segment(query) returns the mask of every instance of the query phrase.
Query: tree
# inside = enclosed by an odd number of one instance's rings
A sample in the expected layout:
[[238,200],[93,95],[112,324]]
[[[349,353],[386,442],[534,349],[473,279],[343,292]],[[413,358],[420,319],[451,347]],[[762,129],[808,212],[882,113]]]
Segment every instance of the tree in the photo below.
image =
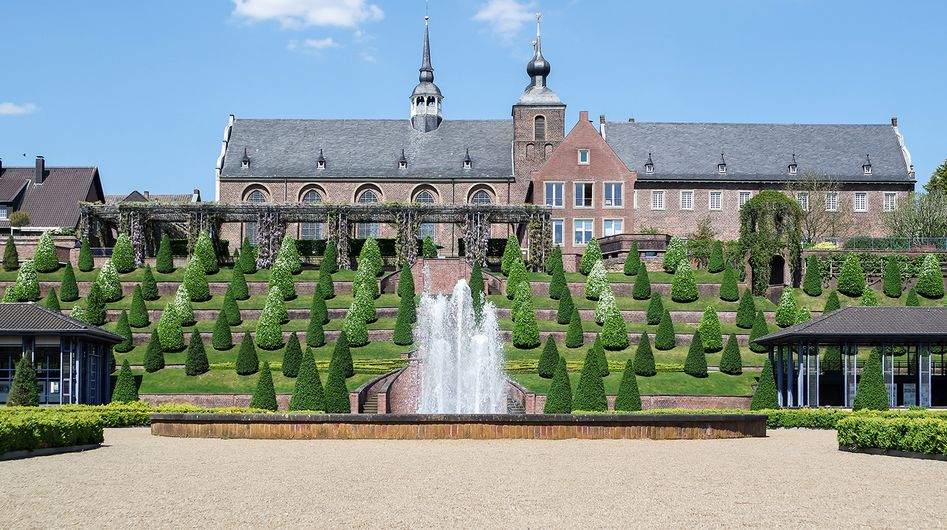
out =
[[932,172],[928,182],[924,186],[925,191],[930,194],[938,193],[947,193],[947,159]]
[[233,341],[231,329],[224,311],[220,311],[216,320],[212,335],[212,345],[215,350],[222,351],[230,350],[233,346]]
[[244,272],[238,267],[234,267],[230,284],[229,289],[232,293],[233,298],[236,300],[247,300],[249,297],[249,291]]
[[[59,261],[55,245],[50,231],[46,231],[40,236],[34,256],[33,261],[37,271],[41,273],[53,272],[59,269]],[[127,249],[131,252],[130,241]],[[134,269],[134,263],[132,260],[132,266]]]
[[748,288],[743,291],[737,310],[736,319],[736,324],[739,328],[746,329],[752,329],[756,314],[756,311],[754,297],[751,289]]
[[664,313],[664,307],[660,293],[654,291],[651,296],[651,299],[648,306],[646,314],[646,320],[648,325],[655,325],[659,324]]
[[609,375],[609,368],[601,335],[602,334],[597,335],[592,347],[594,351],[594,358],[600,368],[600,376],[605,377]]
[[584,275],[588,275],[592,270],[596,262],[601,261],[603,258],[600,246],[598,240],[593,238],[586,245],[580,261],[579,272]]
[[[174,268],[170,237],[168,234],[164,234],[161,239],[158,250],[156,254],[156,264],[155,268],[159,273],[166,274],[173,272]],[[80,265],[80,270],[83,270],[81,264]]]
[[721,300],[731,302],[739,300],[739,290],[737,280],[736,273],[732,268],[727,267],[724,272],[722,279],[719,296]]
[[538,375],[543,378],[550,379],[554,376],[555,370],[559,363],[559,355],[556,343],[552,335],[548,335],[544,348],[539,360],[538,367]]
[[79,270],[83,272],[88,272],[93,270],[94,266],[94,259],[92,255],[91,247],[87,239],[82,239],[80,245],[80,249],[77,264]]
[[635,371],[637,375],[650,377],[656,375],[656,370],[655,361],[647,333],[642,333],[639,342],[635,355],[634,360]]
[[859,302],[861,306],[870,307],[874,307],[879,305],[878,297],[874,290],[870,286],[866,286],[863,292]]
[[767,357],[764,362],[757,387],[752,398],[750,408],[752,410],[759,410],[778,409],[779,405],[776,385],[771,363]]
[[344,378],[352,377],[355,373],[350,348],[350,340],[348,334],[343,330],[340,334],[335,343],[331,360],[338,360],[342,369],[342,374]]
[[400,299],[393,336],[393,343],[400,345],[411,345],[414,341],[412,326],[412,317],[415,316],[416,310],[414,303],[414,298],[405,296]]
[[561,251],[561,246],[555,245],[546,261],[545,266],[546,273],[552,276],[557,269],[564,270],[564,268]]
[[884,214],[884,223],[890,232],[891,236],[909,238],[913,241],[923,238],[942,237],[947,233],[947,194],[938,189],[931,193],[924,194],[914,193],[909,196],[907,200],[900,201],[897,208]]
[[13,377],[7,398],[7,406],[27,406],[34,407],[39,405],[39,390],[35,370],[28,356],[24,355],[16,363]]
[[806,266],[803,281],[803,291],[808,295],[814,297],[820,296],[822,292],[821,277],[819,272],[818,257],[814,255],[810,255],[806,260]]
[[354,347],[358,347],[363,346],[369,343],[368,333],[366,323],[358,308],[359,301],[356,298],[352,303],[346,316],[342,328],[348,338],[349,343]]
[[278,288],[272,287],[270,291],[259,319],[257,323],[256,332],[256,345],[265,350],[275,350],[283,346],[281,323],[286,320],[286,310],[280,293]]
[[101,288],[97,283],[93,283],[86,299],[86,321],[94,325],[99,326],[103,325],[106,321],[106,304],[104,298],[101,293]]
[[159,319],[159,322],[156,330],[159,337],[162,349],[169,352],[177,352],[184,349],[184,342],[182,325],[178,309],[173,301],[167,304]]
[[922,263],[915,288],[917,294],[929,299],[939,299],[944,297],[944,282],[939,260],[937,254],[927,254]]
[[526,270],[525,265],[521,259],[515,259],[511,265],[506,287],[507,292],[506,293],[508,299],[512,300],[515,296],[518,287],[520,283],[528,283],[528,274]]
[[642,265],[638,248],[637,242],[633,241],[626,257],[623,269],[624,276],[633,276],[637,275],[641,266]]
[[578,348],[584,344],[584,334],[580,317],[578,311],[573,307],[572,313],[567,331],[565,344],[569,348]]
[[271,268],[270,279],[269,278],[268,288],[277,288],[284,300],[291,300],[296,298],[296,292],[290,264],[278,258]]
[[671,297],[673,301],[683,303],[697,301],[699,294],[693,272],[688,261],[684,260],[676,268],[672,282]]
[[607,286],[603,291],[596,306],[594,314],[596,323],[600,325],[603,325],[608,312],[612,308],[617,307],[613,292],[610,286]]
[[731,334],[728,339],[726,346],[721,357],[719,369],[722,373],[733,375],[738,375],[742,374],[742,361],[738,342],[735,334]]
[[134,377],[129,365],[129,360],[124,359],[118,374],[111,398],[111,402],[116,403],[131,403],[139,400],[138,392],[135,383]]
[[674,348],[676,344],[676,338],[672,320],[669,311],[665,310],[657,330],[655,337],[655,347],[659,350],[666,351]]
[[546,399],[543,412],[547,414],[568,414],[572,412],[572,393],[571,384],[566,367],[565,359],[560,357],[557,362],[549,392],[546,397]]
[[311,313],[306,335],[306,340],[307,346],[314,347],[319,347],[325,344],[325,337],[323,324],[318,316]]
[[250,408],[276,411],[278,407],[270,366],[268,361],[264,361],[257,382],[250,404]]
[[17,250],[12,235],[8,237],[6,242],[3,263],[3,269],[6,271],[11,271],[19,269],[19,259]]
[[597,348],[594,346],[587,351],[573,405],[573,410],[590,411],[608,411],[607,399],[598,361],[596,360]]
[[142,293],[141,286],[139,285],[134,288],[130,311],[128,319],[130,326],[134,328],[142,328],[148,326],[150,322],[149,316]]
[[515,260],[522,260],[522,255],[519,242],[515,235],[510,234],[505,245],[501,263],[501,270],[502,274],[509,276],[512,267]]
[[903,289],[899,256],[893,254],[887,258],[883,278],[883,293],[890,298],[900,298],[902,294]]
[[335,355],[330,362],[328,376],[325,388],[325,412],[330,413],[351,413],[351,408],[346,383],[345,368]]
[[549,295],[551,299],[559,300],[563,294],[563,291],[569,290],[565,275],[563,266],[560,264],[559,266],[554,268],[549,288]]
[[841,201],[839,196],[844,186],[833,176],[811,171],[806,171],[787,183],[786,189],[791,197],[795,197],[800,207],[800,227],[802,240],[807,243],[815,243],[826,237],[835,237],[850,234],[854,227],[853,209],[851,201]]
[[174,302],[176,313],[179,320],[179,324],[183,326],[189,326],[195,324],[195,319],[193,311],[193,307],[190,300],[190,295],[185,285],[181,284],[178,288],[175,295]]
[[[521,293],[516,297],[521,299],[520,306],[520,310],[513,324],[512,337],[512,342],[514,347],[522,349],[530,349],[540,345],[540,337],[531,295]],[[528,292],[528,284],[526,288]]]
[[[471,291],[472,303],[475,316],[479,321],[482,317],[482,311],[486,298],[485,286],[480,263],[476,260],[472,266],[470,276],[469,287]],[[414,306],[415,294],[414,284],[412,278],[410,293],[406,287],[405,294],[412,300],[411,309],[412,316],[411,321],[412,323],[416,321],[416,311]]]
[[843,264],[838,278],[837,285],[838,291],[851,297],[860,296],[866,286],[864,273],[858,257],[855,253],[849,253],[846,258]]
[[[338,271],[338,262],[337,247],[334,240],[330,240],[326,245],[322,260],[320,262],[320,273],[322,268],[326,269],[328,274],[330,275]],[[327,296],[326,299],[332,298]]]
[[688,352],[684,365],[684,372],[691,376],[703,378],[708,376],[706,358],[706,354],[702,342],[700,331],[695,331]]
[[[406,261],[402,261],[399,276],[396,292],[399,297],[403,297],[408,296],[412,298],[416,295],[416,290],[412,270]],[[475,277],[474,272],[479,272],[480,268],[479,263],[474,263],[473,269],[471,273],[470,284],[471,291],[474,292],[474,287]],[[483,289],[483,278],[481,273],[479,277],[479,281],[481,293]]]
[[637,383],[635,370],[633,361],[629,358],[626,362],[622,378],[616,398],[614,409],[617,411],[641,411],[642,407],[639,389]]
[[747,255],[752,274],[752,288],[755,295],[763,296],[769,286],[773,257],[778,255],[784,258],[793,274],[801,269],[801,225],[802,210],[798,203],[780,190],[770,189],[759,192],[740,208],[740,237],[736,255],[742,258]]
[[15,286],[15,291],[19,301],[36,301],[40,299],[40,288],[36,271],[32,260],[28,260],[24,262],[17,275]]
[[302,359],[302,349],[296,332],[293,332],[287,342],[284,352],[282,363],[282,375],[292,378],[297,377]]
[[683,261],[687,259],[687,249],[683,240],[675,236],[676,237],[672,237],[666,248],[662,263],[662,266],[665,271],[669,273],[675,273],[679,264]]
[[132,332],[129,323],[127,311],[122,310],[117,321],[115,333],[125,339],[114,346],[114,351],[123,353],[132,350],[134,346]]
[[123,233],[119,235],[113,248],[111,259],[112,262],[119,273],[126,273],[131,272],[136,269],[134,254],[131,241],[128,235]]
[[852,406],[853,410],[889,410],[889,398],[882,371],[882,357],[878,348],[873,348],[862,372],[858,382]]
[[233,294],[233,284],[230,284],[228,287],[224,297],[224,301],[220,311],[224,316],[229,326],[235,326],[242,323],[242,316]]
[[636,278],[633,288],[633,298],[637,300],[644,300],[650,297],[652,291],[648,274],[646,267],[642,264],[639,268],[639,272]]
[[156,282],[150,266],[146,264],[145,267],[141,284],[142,295],[145,300],[151,301],[159,299],[160,297]]
[[320,266],[317,287],[320,291],[324,300],[328,300],[335,297],[334,285],[331,274],[328,267]]
[[50,287],[44,300],[43,304],[47,309],[58,312],[61,312],[61,307],[54,287]]
[[78,300],[79,296],[78,287],[76,280],[74,271],[71,262],[67,261],[65,265],[60,285],[60,300],[64,302],[70,302]]
[[305,354],[301,357],[299,369],[293,393],[288,407],[290,411],[321,411],[325,409],[325,395],[318,369],[311,350],[307,348]]
[[255,373],[259,370],[259,359],[252,339],[249,333],[245,333],[242,340],[235,364],[235,370],[238,375],[249,375]]
[[328,311],[326,304],[319,289],[314,289],[310,311],[310,317],[318,320],[321,324],[325,324],[329,322]]
[[908,291],[905,303],[905,306],[910,307],[916,307],[920,305],[919,298],[918,298],[916,290],[913,288]]
[[354,293],[353,302],[353,307],[358,313],[362,321],[367,324],[377,321],[377,311],[375,305],[374,298],[371,294],[370,290],[362,286]]
[[191,301],[199,302],[209,300],[211,297],[209,289],[209,285],[201,261],[195,257],[190,259],[185,269],[184,278],[184,283]]
[[374,238],[370,237],[366,239],[359,256],[358,261],[360,265],[362,261],[367,260],[367,264],[370,268],[372,278],[382,275],[382,266],[383,266],[380,249],[377,242]]
[[86,312],[85,314],[85,309],[77,304],[72,307],[70,311],[70,317],[81,321],[88,322]]
[[422,242],[422,257],[429,259],[437,258],[437,247],[433,240],[430,236],[425,236]]
[[758,311],[752,328],[749,337],[749,344],[750,350],[756,353],[765,353],[768,351],[767,347],[760,345],[755,342],[757,339],[769,334],[769,329],[763,311]]
[[114,302],[120,300],[123,296],[122,288],[118,272],[111,260],[106,260],[99,272],[96,278],[95,283],[99,284],[103,297],[106,302]]
[[560,324],[568,324],[571,320],[572,314],[575,309],[570,289],[566,288],[561,291],[561,295],[559,301],[557,315],[557,322]]
[[796,318],[798,311],[798,306],[791,288],[786,288],[780,297],[775,314],[776,324],[780,327],[786,327],[791,326],[796,323]]
[[595,262],[588,274],[585,286],[585,297],[590,300],[599,300],[603,292],[609,285],[606,269],[603,261],[600,260]]
[[725,270],[725,263],[722,243],[718,240],[714,240],[708,265],[708,271],[712,273],[721,272]]
[[157,330],[153,330],[151,335],[147,347],[143,363],[145,371],[149,373],[153,373],[164,368],[165,364],[164,353],[164,349]]
[[[206,373],[209,369],[209,363],[202,337],[196,327],[192,332],[188,344],[187,353],[185,361],[185,373],[189,376],[194,376]],[[214,348],[218,349],[215,343]],[[227,331],[229,333],[229,327]]]
[[713,353],[723,350],[723,345],[721,328],[717,312],[713,306],[708,306],[705,310],[698,326],[698,330],[701,336],[703,346],[706,353]]
[[611,351],[623,350],[629,346],[628,333],[626,324],[619,309],[615,306],[613,306],[607,311],[602,333],[602,343],[604,348]]
[[219,270],[219,265],[216,251],[209,235],[207,231],[201,231],[198,236],[197,241],[195,242],[193,258],[192,259],[196,258],[201,265],[206,274],[211,275],[216,274]]
[[240,251],[239,261],[235,264],[235,268],[239,268],[244,275],[251,275],[257,272],[256,261],[256,254],[254,246],[251,245],[248,238],[244,238]]
[[372,271],[372,266],[367,260],[360,260],[358,266],[352,288],[354,293],[365,290],[372,299],[378,298],[379,294],[378,282]]
[[823,314],[827,314],[833,311],[837,310],[841,307],[837,292],[834,290],[829,293],[829,294],[826,300],[826,304],[823,310]]

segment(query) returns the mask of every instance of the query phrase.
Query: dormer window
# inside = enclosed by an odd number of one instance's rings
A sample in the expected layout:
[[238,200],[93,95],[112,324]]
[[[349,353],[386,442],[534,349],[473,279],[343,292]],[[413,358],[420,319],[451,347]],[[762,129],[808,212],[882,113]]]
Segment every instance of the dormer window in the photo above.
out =
[[320,148],[320,151],[319,156],[317,159],[317,169],[321,170],[326,168],[326,160],[324,157],[323,153],[323,149]]
[[250,158],[248,155],[248,151],[246,147],[245,146],[243,156],[241,160],[241,166],[244,170],[245,169],[249,168],[250,164]]
[[578,165],[588,165],[590,162],[590,149],[578,149]]
[[789,165],[788,166],[788,171],[789,175],[796,175],[797,173],[797,165],[795,157],[795,154],[793,153],[791,161]]
[[862,167],[863,169],[863,173],[866,175],[871,175],[872,173],[872,167],[869,155],[867,153],[866,155],[866,159]]
[[724,154],[722,153],[721,153],[721,157],[719,162],[717,165],[717,170],[718,174],[725,174],[727,171],[727,166],[724,158]]
[[463,162],[463,169],[471,169],[472,165],[472,161],[469,154],[469,147],[466,151],[465,156]]
[[398,164],[399,162],[399,169],[406,169],[407,167],[407,161],[405,156],[404,149],[401,150],[401,154]]
[[645,169],[645,173],[648,174],[653,174],[654,172],[654,166],[652,158],[651,153],[649,152],[647,161],[646,162],[644,167]]

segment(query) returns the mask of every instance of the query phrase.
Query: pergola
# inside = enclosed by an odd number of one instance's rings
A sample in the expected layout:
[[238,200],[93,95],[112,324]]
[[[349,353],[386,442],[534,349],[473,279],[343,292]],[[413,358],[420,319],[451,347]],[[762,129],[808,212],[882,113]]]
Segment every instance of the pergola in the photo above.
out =
[[[945,375],[943,358],[947,341],[947,307],[871,307],[849,306],[756,339],[757,343],[767,347],[776,382],[781,406],[792,407],[819,406],[820,348],[838,347],[841,353],[844,395],[844,405],[848,407],[852,405],[858,382],[856,356],[860,347],[879,348],[882,356],[882,368],[891,406],[931,406],[932,355],[940,355],[940,375]],[[906,361],[896,362],[895,357],[904,357]]]
[[463,204],[459,205],[382,203],[374,204],[294,203],[228,203],[206,202],[183,204],[140,203],[132,202],[115,204],[81,203],[80,235],[87,238],[93,235],[102,236],[108,225],[114,225],[120,233],[128,234],[131,239],[137,264],[143,263],[149,238],[154,239],[155,227],[162,223],[178,223],[187,227],[189,251],[202,230],[214,235],[219,234],[221,224],[229,222],[243,223],[256,222],[258,227],[258,267],[268,267],[278,249],[288,223],[314,222],[327,224],[327,238],[336,243],[340,268],[349,268],[349,242],[354,222],[391,223],[395,228],[398,259],[414,263],[417,254],[416,235],[422,223],[451,223],[461,225],[467,260],[484,264],[492,223],[526,224],[530,267],[534,269],[541,267],[552,248],[552,239],[549,207],[535,205]]

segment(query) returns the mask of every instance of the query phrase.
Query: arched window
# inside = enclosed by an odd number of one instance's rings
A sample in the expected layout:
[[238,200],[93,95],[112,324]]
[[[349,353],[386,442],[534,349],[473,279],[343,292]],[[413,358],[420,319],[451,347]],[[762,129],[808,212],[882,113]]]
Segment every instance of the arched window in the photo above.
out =
[[370,190],[366,190],[359,195],[357,202],[361,204],[376,203],[380,202],[379,198],[374,190],[368,189]]
[[415,203],[426,204],[430,204],[435,203],[435,199],[432,193],[428,190],[423,190],[416,194],[414,201]]
[[[358,223],[356,226],[356,237],[362,239],[370,237],[375,238],[379,237],[379,223]],[[373,189],[369,189],[362,192],[357,199],[357,203],[362,204],[371,204],[380,202],[378,194]]]
[[470,202],[472,204],[492,204],[492,200],[489,194],[484,190],[477,190],[472,196]]
[[[301,239],[306,240],[312,240],[323,239],[323,223],[313,222],[303,222],[301,225]],[[306,203],[323,203],[323,196],[315,189],[310,189],[303,194],[301,202]]]
[[[418,239],[423,239],[429,236],[433,241],[436,237],[436,227],[434,223],[422,223],[419,227],[417,234]],[[417,193],[414,198],[414,203],[425,204],[432,204],[436,202],[434,195],[430,190],[424,189]]]
[[265,195],[259,190],[252,190],[247,196],[245,202],[254,203],[265,203],[266,201]]
[[545,116],[539,115],[534,118],[534,140],[541,141],[545,140],[546,136],[546,127]]
[[[245,228],[246,236],[250,243],[255,246],[258,242],[258,228],[256,222],[250,222],[245,224]],[[245,202],[258,204],[266,202],[266,196],[259,190],[253,190],[245,197]]]

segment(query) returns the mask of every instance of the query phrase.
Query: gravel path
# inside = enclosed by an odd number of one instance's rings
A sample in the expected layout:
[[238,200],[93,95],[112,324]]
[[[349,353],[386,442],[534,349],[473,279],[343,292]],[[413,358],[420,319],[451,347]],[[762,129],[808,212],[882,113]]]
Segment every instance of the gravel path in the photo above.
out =
[[527,441],[285,441],[180,439],[152,437],[147,429],[113,429],[106,431],[106,446],[89,452],[0,462],[0,527],[299,527],[706,527],[945,527],[938,494],[947,482],[947,463],[838,452],[834,431],[776,430],[766,439],[699,441]]

